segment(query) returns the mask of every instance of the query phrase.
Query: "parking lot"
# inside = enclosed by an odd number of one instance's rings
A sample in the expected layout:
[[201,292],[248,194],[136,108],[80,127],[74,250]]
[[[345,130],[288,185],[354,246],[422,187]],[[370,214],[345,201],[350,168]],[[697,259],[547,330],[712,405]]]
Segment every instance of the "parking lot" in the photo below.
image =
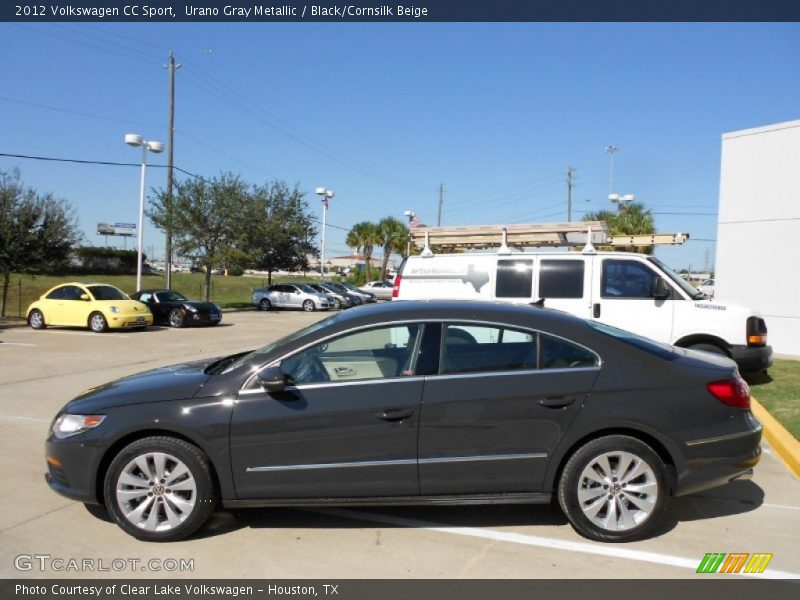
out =
[[324,316],[320,313],[276,312],[227,313],[219,327],[200,329],[152,328],[145,332],[94,334],[80,330],[11,328],[0,329],[0,491],[0,577],[83,577],[87,572],[41,570],[37,561],[29,571],[21,572],[14,566],[18,555],[48,555],[52,558],[94,559],[95,569],[116,559],[139,561],[133,570],[95,572],[92,576],[165,576],[155,567],[168,559],[192,559],[193,571],[167,573],[172,577],[343,578],[576,578],[669,578],[698,577],[694,571],[707,552],[773,553],[773,558],[764,576],[800,578],[800,556],[796,553],[800,522],[800,484],[767,446],[753,479],[672,501],[667,525],[654,538],[630,544],[611,545],[589,542],[576,534],[556,506],[499,506],[344,509],[258,509],[218,512],[207,526],[189,540],[172,544],[148,544],[132,539],[99,512],[51,493],[44,480],[43,442],[52,417],[65,402],[87,388],[145,369],[255,348]]

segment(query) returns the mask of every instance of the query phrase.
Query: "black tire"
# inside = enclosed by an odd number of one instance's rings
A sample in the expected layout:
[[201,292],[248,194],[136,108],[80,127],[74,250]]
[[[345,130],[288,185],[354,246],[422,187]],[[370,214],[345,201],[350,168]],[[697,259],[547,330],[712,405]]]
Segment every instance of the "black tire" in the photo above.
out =
[[[626,542],[644,538],[652,532],[659,524],[668,504],[669,487],[666,468],[660,457],[650,446],[635,438],[622,435],[612,435],[590,441],[574,452],[564,467],[558,486],[557,494],[559,503],[574,529],[583,536],[593,540],[605,542]],[[610,453],[611,479],[605,483],[595,483],[595,479],[583,477],[587,471],[597,476],[600,472],[594,469],[594,463]],[[636,461],[629,463],[617,479],[614,469],[624,463],[624,457],[631,455],[642,462],[649,470],[638,476],[629,478],[623,486],[626,473],[635,474]],[[590,511],[597,506],[603,507],[593,515],[598,520],[603,520],[611,524],[602,527],[585,513],[584,509]],[[624,511],[629,515],[628,525],[619,522]],[[584,503],[583,507],[578,493],[583,493]],[[638,491],[644,489],[653,490],[652,494]],[[618,453],[620,459],[615,463],[613,455]],[[638,510],[640,505],[645,506],[645,510]],[[634,485],[638,490],[631,493]],[[588,483],[593,487],[583,487]],[[630,502],[633,497],[636,503]]]
[[340,299],[336,298],[334,300],[334,308],[340,310],[342,309],[342,303]]
[[304,301],[302,305],[303,310],[307,312],[313,312],[316,308],[314,301],[309,299],[309,300]]
[[[153,436],[134,441],[119,452],[111,462],[105,476],[103,489],[106,509],[115,522],[127,533],[140,540],[158,542],[167,542],[180,540],[190,535],[203,525],[214,510],[218,503],[219,495],[215,484],[209,459],[202,450],[184,440],[163,436]],[[196,487],[193,506],[186,513],[179,525],[159,531],[148,530],[135,524],[125,516],[116,493],[117,482],[126,467],[136,458],[151,453],[163,453],[181,461],[187,468]],[[167,504],[167,498],[171,498],[164,489],[168,484],[161,486],[160,494],[149,494],[153,499],[150,505],[154,507]],[[167,527],[165,508],[159,508],[155,520],[161,525]]]
[[262,298],[259,303],[259,309],[263,311],[268,311],[271,309],[271,305],[270,301],[266,298]]
[[181,310],[176,308],[171,310],[168,316],[168,323],[171,327],[176,328],[183,328],[186,324],[185,316]]
[[43,313],[37,309],[34,309],[29,313],[27,321],[29,326],[33,329],[38,330],[45,329],[47,325],[44,319]]
[[94,312],[89,315],[88,322],[88,326],[91,331],[95,333],[104,333],[108,331],[108,325],[107,321],[105,317],[102,313],[98,312]]
[[699,343],[687,347],[690,349],[707,352],[709,353],[727,357],[731,357],[725,350],[718,346],[714,344],[708,343]]

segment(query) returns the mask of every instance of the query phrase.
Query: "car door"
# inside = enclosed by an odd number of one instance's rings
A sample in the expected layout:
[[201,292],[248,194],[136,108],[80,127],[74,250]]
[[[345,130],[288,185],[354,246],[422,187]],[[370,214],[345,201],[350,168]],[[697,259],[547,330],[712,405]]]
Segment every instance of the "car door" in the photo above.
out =
[[450,323],[445,326],[441,359],[437,374],[426,377],[420,424],[419,455],[420,488],[423,495],[540,492],[550,457],[590,391],[599,369],[599,357],[586,348],[547,334],[498,325],[470,323]]
[[46,323],[53,325],[65,325],[67,317],[65,307],[64,309],[65,295],[68,293],[66,288],[74,286],[60,286],[50,291],[47,295],[41,302],[41,308],[45,318]]
[[288,383],[285,392],[270,394],[251,381],[240,394],[233,413],[230,432],[230,450],[237,495],[241,499],[272,498],[324,498],[382,496],[414,496],[419,494],[417,463],[417,438],[423,378],[414,375],[413,357],[423,328],[419,323],[359,329],[302,350],[279,362]]
[[646,262],[631,258],[622,258],[604,257],[601,262],[601,269],[595,269],[593,288],[593,302],[592,319],[666,343],[670,342],[672,334],[674,307],[675,298],[679,298],[674,289],[670,289],[669,297],[658,299],[650,295],[655,278],[660,275]]
[[[72,285],[68,285],[63,288],[61,305],[59,309],[62,315],[62,324],[71,326],[84,327],[88,326],[89,315],[92,311],[92,297],[87,291],[80,287]],[[88,298],[84,301],[82,297]]]

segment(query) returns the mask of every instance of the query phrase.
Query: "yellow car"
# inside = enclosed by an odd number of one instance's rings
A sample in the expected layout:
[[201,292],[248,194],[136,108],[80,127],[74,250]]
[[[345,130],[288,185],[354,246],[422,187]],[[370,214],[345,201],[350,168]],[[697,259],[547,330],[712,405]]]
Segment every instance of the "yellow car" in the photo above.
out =
[[98,334],[111,329],[129,328],[142,329],[153,324],[153,315],[145,304],[131,299],[123,292],[114,286],[99,283],[85,284],[73,282],[55,286],[30,305],[27,310],[27,321],[32,329],[43,329],[48,326],[87,327]]

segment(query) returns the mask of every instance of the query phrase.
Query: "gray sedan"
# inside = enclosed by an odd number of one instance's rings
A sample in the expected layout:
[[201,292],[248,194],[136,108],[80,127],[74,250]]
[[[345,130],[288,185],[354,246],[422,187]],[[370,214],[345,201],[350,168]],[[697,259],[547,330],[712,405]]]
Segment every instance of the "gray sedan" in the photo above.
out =
[[253,290],[252,303],[264,311],[276,308],[300,309],[310,312],[316,310],[327,310],[335,307],[335,301],[331,296],[321,293],[305,284],[296,283],[278,284]]
[[360,288],[363,291],[374,294],[379,300],[391,300],[394,286],[390,281],[373,281],[366,284]]

